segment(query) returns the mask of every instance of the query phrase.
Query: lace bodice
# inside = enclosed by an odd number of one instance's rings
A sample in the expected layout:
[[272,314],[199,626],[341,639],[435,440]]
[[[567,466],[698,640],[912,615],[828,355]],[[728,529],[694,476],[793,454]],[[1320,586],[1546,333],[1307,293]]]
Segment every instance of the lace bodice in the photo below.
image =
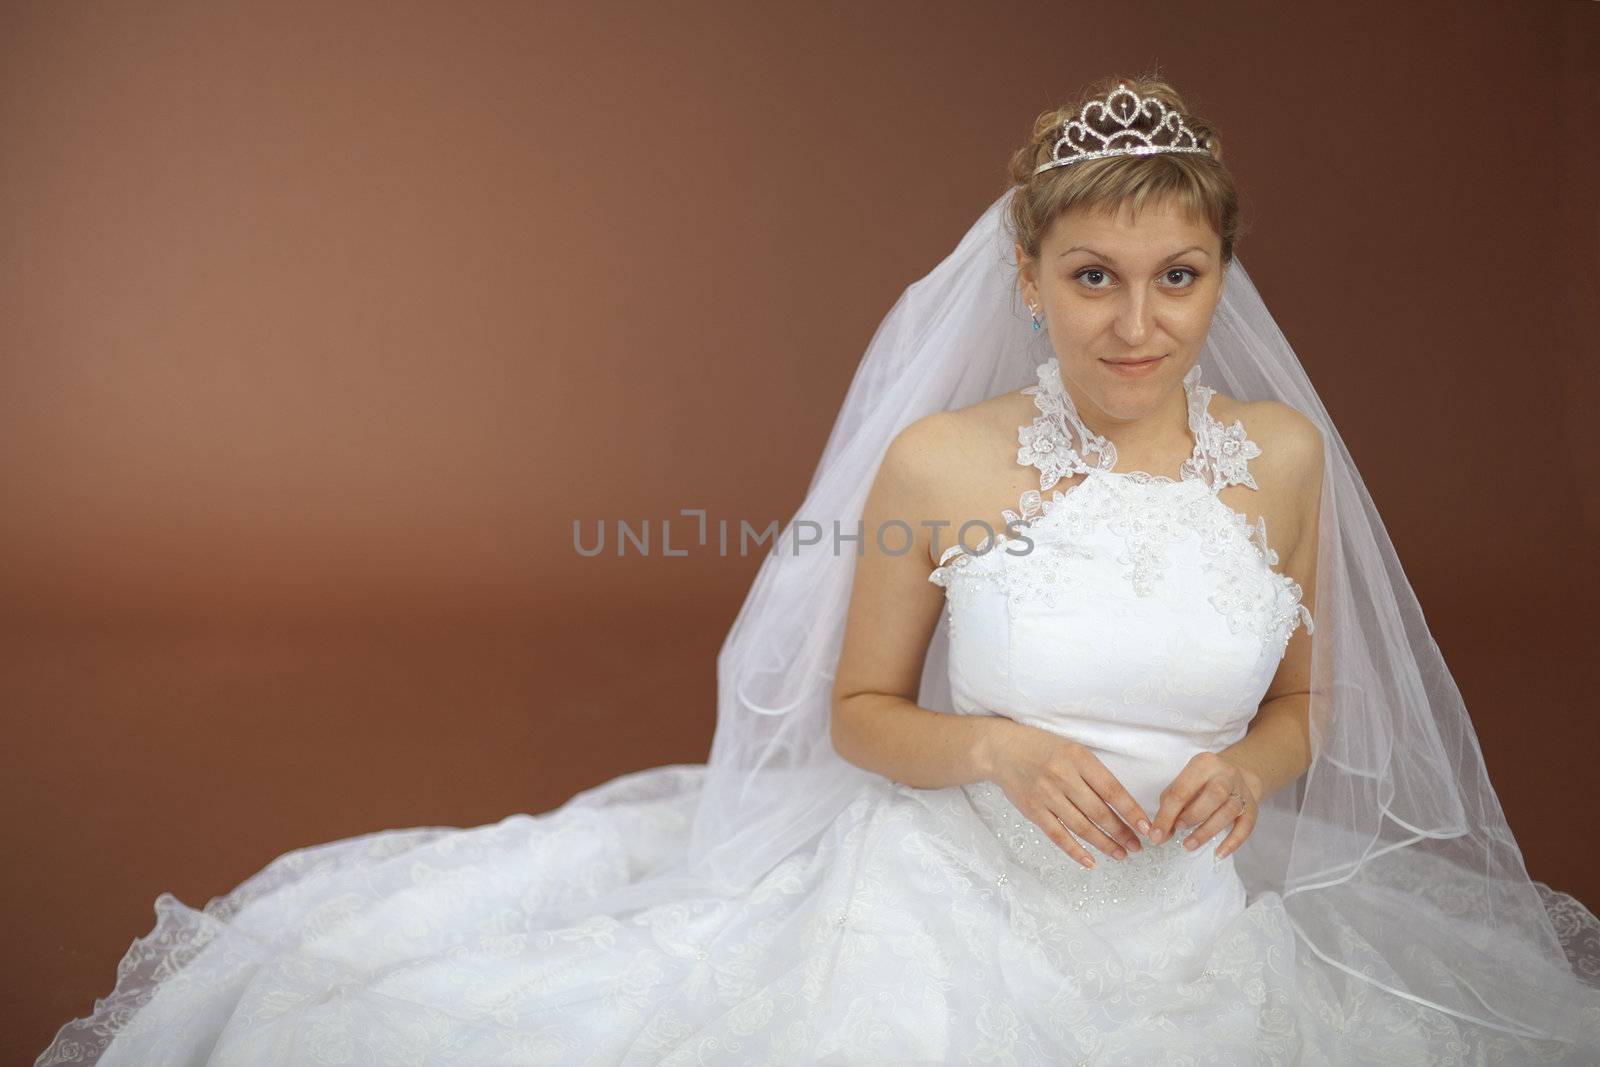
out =
[[[1297,582],[1273,569],[1279,558],[1268,542],[1264,516],[1253,524],[1218,498],[1221,487],[1237,484],[1257,488],[1247,462],[1262,452],[1237,420],[1227,427],[1208,411],[1212,390],[1201,383],[1198,363],[1183,379],[1193,450],[1175,478],[1141,472],[1114,472],[1115,447],[1081,423],[1053,358],[1038,368],[1038,384],[1028,388],[1039,414],[1019,431],[1018,462],[1038,468],[1040,488],[1023,493],[1017,510],[1003,510],[1006,525],[970,552],[957,543],[946,551],[928,579],[946,589],[951,693],[958,713],[998,713],[1073,736],[1091,746],[1151,812],[1157,795],[1194,751],[1222,748],[1243,735],[1274,675],[1296,625],[1314,626]],[[1073,474],[1085,475],[1064,492],[1055,485]]]

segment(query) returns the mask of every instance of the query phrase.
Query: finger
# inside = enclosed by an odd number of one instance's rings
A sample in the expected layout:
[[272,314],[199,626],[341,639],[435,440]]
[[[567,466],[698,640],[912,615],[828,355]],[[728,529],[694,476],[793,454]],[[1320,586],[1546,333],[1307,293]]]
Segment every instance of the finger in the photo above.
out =
[[[1127,852],[1111,833],[1103,829],[1080,808],[1071,797],[1063,796],[1058,804],[1052,805],[1054,811],[1078,837],[1092,844],[1102,852],[1118,859],[1126,858]],[[1080,782],[1077,791],[1091,795],[1091,791]],[[1115,816],[1105,808],[1109,823],[1116,823]],[[1123,826],[1123,832],[1130,832]]]
[[1086,868],[1092,869],[1096,866],[1093,858],[1049,809],[1040,809],[1040,814],[1030,810],[1023,812],[1033,822],[1055,843],[1065,852]]
[[1227,827],[1243,811],[1243,805],[1231,793],[1229,785],[1221,778],[1213,778],[1206,784],[1187,810],[1180,816],[1179,826],[1194,826],[1184,841],[1185,848],[1193,850],[1199,847],[1213,835]]
[[1151,837],[1152,843],[1159,843],[1175,835],[1179,817],[1189,806],[1204,784],[1204,777],[1191,763],[1163,790]]
[[1242,814],[1242,807],[1234,797],[1228,796],[1217,806],[1209,816],[1199,823],[1184,841],[1184,847],[1192,851],[1197,849],[1216,834],[1225,830]]
[[[1145,810],[1103,763],[1095,760],[1083,777],[1099,799],[1120,817],[1120,823],[1124,826],[1137,828],[1139,834],[1149,835],[1154,823]],[[1142,851],[1142,845],[1138,840],[1138,835],[1130,830],[1127,838],[1117,835],[1131,851]]]
[[1252,833],[1257,820],[1256,810],[1252,808],[1242,813],[1235,821],[1233,827],[1216,850],[1216,855],[1218,859],[1224,858],[1236,850]]
[[[1114,853],[1115,848],[1128,852],[1140,850],[1137,834],[1123,822],[1117,812],[1112,809],[1087,781],[1080,780],[1063,788],[1070,799],[1090,822],[1112,843],[1108,848],[1097,839],[1093,842],[1104,851]],[[1126,858],[1124,854],[1116,858]]]

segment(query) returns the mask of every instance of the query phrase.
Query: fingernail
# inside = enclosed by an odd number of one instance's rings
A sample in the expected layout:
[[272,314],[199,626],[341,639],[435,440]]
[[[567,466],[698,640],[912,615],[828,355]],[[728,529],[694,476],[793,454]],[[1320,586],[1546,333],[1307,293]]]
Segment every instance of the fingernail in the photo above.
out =
[[1150,836],[1153,843],[1159,843],[1164,837],[1164,832],[1162,828],[1157,827],[1150,832]]
[[1144,834],[1149,835],[1151,831],[1150,823],[1146,820],[1140,819],[1137,825],[1139,830]]
[[1198,845],[1198,841],[1192,836],[1184,841],[1184,847],[1187,849],[1192,851]]
[[1128,853],[1125,849],[1118,847],[1114,853],[1115,857],[1120,860],[1126,858]]

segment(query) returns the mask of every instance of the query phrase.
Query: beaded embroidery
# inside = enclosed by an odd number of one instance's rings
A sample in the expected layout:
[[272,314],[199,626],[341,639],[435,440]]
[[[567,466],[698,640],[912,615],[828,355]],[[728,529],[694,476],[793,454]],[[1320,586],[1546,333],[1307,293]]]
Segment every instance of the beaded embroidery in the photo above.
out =
[[[1155,846],[1145,842],[1141,851],[1129,853],[1120,861],[1101,854],[1094,869],[1085,868],[1016,808],[998,785],[986,781],[962,786],[976,812],[1022,868],[1035,875],[1081,917],[1090,921],[1109,910],[1135,904],[1173,911],[1200,898],[1196,864],[1208,862],[1202,854],[1184,849],[1182,844],[1197,827],[1180,827],[1172,839]],[[1213,847],[1209,867],[1215,873],[1230,862],[1229,857],[1217,858]],[[1002,886],[1010,879],[1004,872],[994,879]]]
[[[1059,361],[1052,357],[1037,370],[1039,383],[1022,391],[1032,395],[1039,412],[1031,424],[1019,428],[1018,462],[1039,469],[1040,489],[1022,493],[1018,510],[1002,509],[1007,528],[1022,530],[1033,546],[1022,553],[1009,547],[1023,538],[995,532],[975,554],[958,544],[946,549],[928,580],[946,588],[949,632],[954,640],[958,608],[968,588],[958,575],[995,583],[1006,593],[1011,610],[1029,602],[1055,606],[1057,596],[1073,590],[1079,573],[1072,561],[1092,557],[1087,535],[1101,524],[1120,536],[1125,547],[1117,559],[1137,596],[1156,594],[1171,545],[1189,530],[1197,530],[1207,569],[1222,573],[1223,581],[1211,601],[1235,634],[1248,627],[1284,647],[1298,622],[1314,633],[1312,614],[1299,602],[1303,591],[1295,580],[1272,569],[1280,557],[1268,544],[1265,515],[1253,523],[1217,498],[1219,489],[1236,483],[1258,489],[1247,463],[1262,452],[1237,419],[1228,427],[1208,412],[1213,389],[1201,383],[1198,363],[1183,377],[1193,449],[1175,478],[1143,472],[1115,472],[1116,446],[1084,426],[1060,380]],[[1055,490],[1047,500],[1043,494],[1066,476],[1090,474],[1069,492]],[[1240,539],[1256,552],[1269,580],[1237,550]],[[1007,555],[1029,556],[1028,565],[1001,565]]]

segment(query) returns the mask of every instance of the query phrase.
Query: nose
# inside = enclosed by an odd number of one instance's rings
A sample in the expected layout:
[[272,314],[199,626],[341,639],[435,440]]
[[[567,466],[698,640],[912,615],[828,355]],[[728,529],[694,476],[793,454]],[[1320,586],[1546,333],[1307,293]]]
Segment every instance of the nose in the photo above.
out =
[[1114,328],[1119,338],[1131,347],[1137,347],[1145,343],[1150,333],[1150,304],[1148,294],[1138,290],[1130,290],[1125,293],[1116,314]]

